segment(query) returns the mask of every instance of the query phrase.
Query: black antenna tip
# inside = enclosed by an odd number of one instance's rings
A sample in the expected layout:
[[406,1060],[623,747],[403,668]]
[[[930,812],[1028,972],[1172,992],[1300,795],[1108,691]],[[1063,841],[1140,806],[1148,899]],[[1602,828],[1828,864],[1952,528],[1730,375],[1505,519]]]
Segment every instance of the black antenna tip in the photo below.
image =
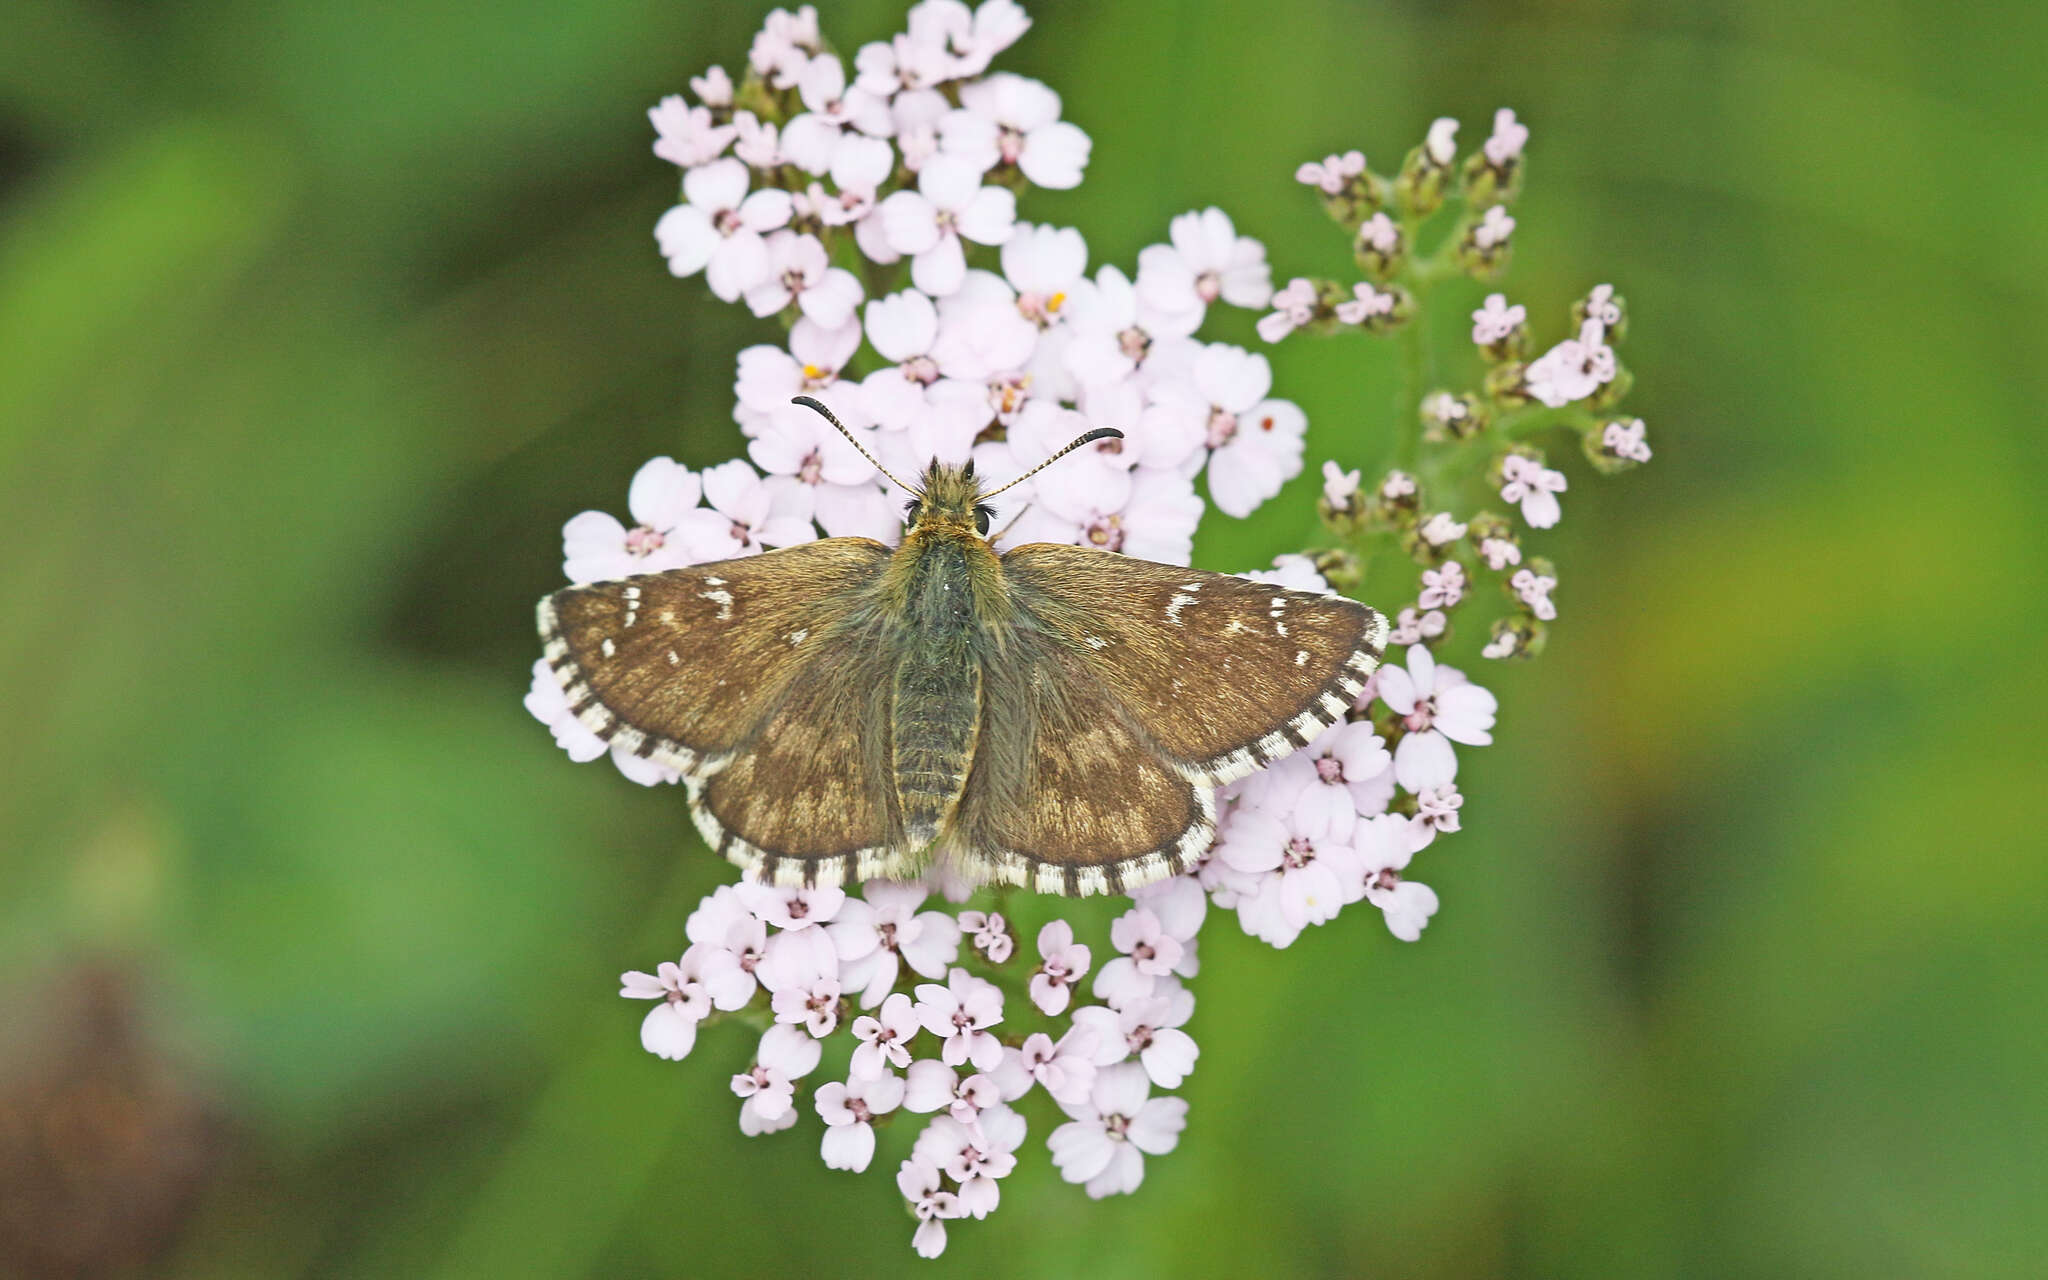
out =
[[1121,430],[1110,427],[1103,427],[1090,430],[1077,440],[1072,447],[1076,448],[1103,439],[1122,439],[1126,437]]
[[805,395],[799,395],[792,398],[791,403],[804,406],[830,417],[829,410],[819,401],[812,397]]

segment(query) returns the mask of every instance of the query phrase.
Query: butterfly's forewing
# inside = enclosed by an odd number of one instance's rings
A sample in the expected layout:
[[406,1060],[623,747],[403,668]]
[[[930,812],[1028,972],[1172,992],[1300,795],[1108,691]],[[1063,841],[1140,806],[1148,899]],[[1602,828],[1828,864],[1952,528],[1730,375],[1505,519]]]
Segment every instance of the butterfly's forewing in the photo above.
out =
[[1019,607],[1067,641],[1152,744],[1172,758],[1185,777],[1210,786],[1229,782],[1292,752],[1343,718],[1383,655],[1389,627],[1381,614],[1344,597],[1292,591],[1232,576],[1147,562],[1078,547],[1030,543],[1002,556],[1004,576]]
[[546,657],[579,720],[602,739],[696,778],[718,768],[748,738],[837,627],[869,600],[889,552],[880,542],[836,537],[763,554],[561,590],[542,600],[537,611]]
[[1026,625],[1010,636],[1004,656],[985,671],[982,731],[958,813],[954,846],[949,852],[969,880],[994,880],[1067,895],[1124,892],[1182,872],[1210,845],[1215,823],[1214,795],[1161,755],[1089,661],[1060,639]]

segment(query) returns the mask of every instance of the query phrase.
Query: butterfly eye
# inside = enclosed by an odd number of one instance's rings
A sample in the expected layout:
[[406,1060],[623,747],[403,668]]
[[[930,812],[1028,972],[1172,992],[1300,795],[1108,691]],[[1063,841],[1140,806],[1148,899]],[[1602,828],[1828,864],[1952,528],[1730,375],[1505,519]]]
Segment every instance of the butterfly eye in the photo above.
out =
[[985,507],[977,507],[974,514],[978,533],[984,536],[988,534],[990,528],[992,516],[991,510]]
[[916,525],[921,517],[922,503],[914,500],[906,505],[906,524]]

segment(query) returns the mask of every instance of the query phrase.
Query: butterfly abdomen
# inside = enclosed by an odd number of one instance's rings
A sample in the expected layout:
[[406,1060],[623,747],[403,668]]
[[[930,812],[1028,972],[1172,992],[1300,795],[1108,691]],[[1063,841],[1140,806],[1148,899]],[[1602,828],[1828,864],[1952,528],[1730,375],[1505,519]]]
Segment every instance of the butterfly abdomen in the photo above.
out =
[[904,606],[900,621],[903,633],[892,693],[891,728],[894,781],[906,842],[913,851],[928,848],[947,826],[967,781],[981,724],[981,619],[969,560],[981,547],[953,538],[919,539],[897,554],[905,557]]

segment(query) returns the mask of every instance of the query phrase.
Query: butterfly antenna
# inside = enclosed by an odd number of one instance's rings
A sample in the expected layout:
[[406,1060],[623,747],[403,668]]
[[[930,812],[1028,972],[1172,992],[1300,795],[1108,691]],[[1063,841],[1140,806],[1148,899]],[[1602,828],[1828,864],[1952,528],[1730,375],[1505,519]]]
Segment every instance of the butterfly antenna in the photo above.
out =
[[853,447],[890,481],[914,496],[922,496],[918,490],[906,485],[891,473],[861,445],[846,426],[821,402],[811,397],[802,395],[792,398],[792,403],[808,407],[821,415],[845,437]]
[[1093,429],[1085,433],[1029,471],[997,489],[980,495],[985,499],[991,498],[1024,481],[1066,455],[1085,445],[1104,439],[1124,439],[1124,433],[1117,429],[1104,427]]

